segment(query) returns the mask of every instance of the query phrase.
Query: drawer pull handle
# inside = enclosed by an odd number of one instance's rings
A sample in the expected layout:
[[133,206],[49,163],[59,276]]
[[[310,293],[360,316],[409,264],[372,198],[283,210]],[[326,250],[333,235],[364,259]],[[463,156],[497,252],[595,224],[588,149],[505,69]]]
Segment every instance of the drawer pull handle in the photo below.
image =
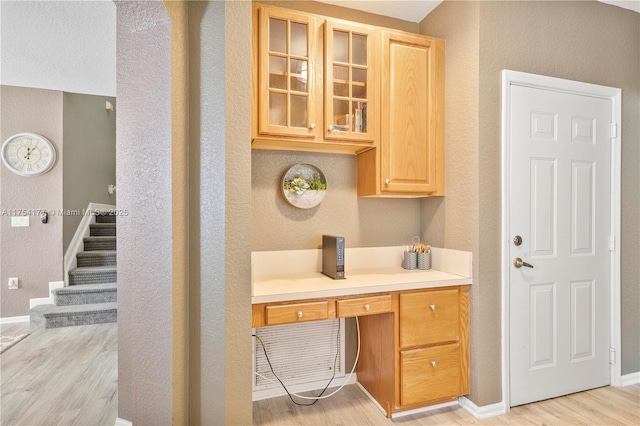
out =
[[434,311],[436,310],[437,306],[438,305],[432,304],[431,303],[430,308],[433,312]]
[[371,307],[370,306],[369,304],[368,304],[364,306],[365,311],[369,311]]
[[432,360],[431,363],[432,366],[435,367],[437,366],[437,362],[434,360]]
[[302,311],[298,311],[297,316],[298,318],[302,318],[303,317],[303,313]]

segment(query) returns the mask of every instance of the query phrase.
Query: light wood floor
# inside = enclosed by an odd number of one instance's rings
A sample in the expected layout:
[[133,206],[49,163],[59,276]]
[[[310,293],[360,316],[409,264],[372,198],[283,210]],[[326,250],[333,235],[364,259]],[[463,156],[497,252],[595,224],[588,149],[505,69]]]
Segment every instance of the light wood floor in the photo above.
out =
[[29,336],[0,355],[0,393],[0,425],[25,426],[58,425],[114,425],[117,415],[117,324],[105,324],[49,329],[39,329],[29,330],[29,323],[3,324],[1,328],[2,335],[13,335],[31,332]]
[[640,425],[640,384],[626,387],[606,387],[512,408],[507,414],[478,421],[464,409],[458,406],[452,406],[424,413],[388,420],[361,391],[356,385],[347,385],[342,391],[331,398],[322,400],[310,407],[299,407],[290,402],[287,396],[253,402],[253,420],[255,425],[347,425],[351,426],[366,425],[514,425]]
[[[37,329],[29,336],[0,355],[0,391],[1,425],[24,426],[57,425],[114,425],[117,414],[117,324],[103,324],[45,330]],[[514,408],[505,415],[479,421],[462,408],[455,406],[388,421],[356,385],[349,385],[334,397],[320,401],[312,407],[299,407],[292,404],[286,396],[253,402],[253,420],[256,425],[429,425],[640,425],[640,385],[624,387],[606,387]],[[29,331],[29,323],[6,324],[0,327],[2,334],[21,334]]]

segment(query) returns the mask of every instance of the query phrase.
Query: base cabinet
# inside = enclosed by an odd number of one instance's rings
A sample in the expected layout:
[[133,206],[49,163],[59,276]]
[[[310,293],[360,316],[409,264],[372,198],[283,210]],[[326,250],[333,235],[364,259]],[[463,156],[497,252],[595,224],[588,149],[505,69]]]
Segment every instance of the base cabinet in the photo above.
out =
[[[397,412],[416,409],[453,400],[469,393],[468,285],[411,291],[404,291],[393,294],[395,316],[391,318],[368,317],[372,320],[361,321],[361,356],[357,369],[359,382],[386,412],[388,417]],[[394,365],[394,374],[387,376],[376,375],[374,369]]]
[[400,379],[401,383],[400,406],[411,406],[421,404],[427,404],[431,401],[443,400],[457,397],[466,393],[462,387],[460,359],[460,344],[452,344],[440,346],[410,350],[400,352]]
[[460,285],[418,290],[411,290],[284,302],[253,304],[252,309],[252,327],[259,327],[347,317],[358,317],[361,337],[360,357],[356,367],[358,381],[390,417],[393,413],[416,409],[453,400],[469,392],[469,346],[468,323],[469,285]]

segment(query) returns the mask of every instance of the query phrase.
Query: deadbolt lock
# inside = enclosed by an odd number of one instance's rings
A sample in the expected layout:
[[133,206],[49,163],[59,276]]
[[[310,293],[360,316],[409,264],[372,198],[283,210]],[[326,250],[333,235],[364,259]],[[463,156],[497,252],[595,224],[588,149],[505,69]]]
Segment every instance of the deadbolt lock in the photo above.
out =
[[522,237],[518,235],[516,235],[513,241],[515,246],[520,246],[522,243]]

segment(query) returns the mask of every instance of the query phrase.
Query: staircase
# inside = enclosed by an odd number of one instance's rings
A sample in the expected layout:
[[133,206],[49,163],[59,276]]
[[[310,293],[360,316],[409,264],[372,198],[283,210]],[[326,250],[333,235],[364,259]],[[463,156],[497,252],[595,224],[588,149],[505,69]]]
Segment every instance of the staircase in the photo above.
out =
[[69,286],[52,290],[54,304],[49,304],[34,306],[30,311],[31,326],[38,327],[51,328],[92,324],[117,322],[117,296],[116,247],[116,215],[95,214],[96,223],[90,225],[90,236],[84,239],[84,250],[76,255],[77,267],[69,272]]

